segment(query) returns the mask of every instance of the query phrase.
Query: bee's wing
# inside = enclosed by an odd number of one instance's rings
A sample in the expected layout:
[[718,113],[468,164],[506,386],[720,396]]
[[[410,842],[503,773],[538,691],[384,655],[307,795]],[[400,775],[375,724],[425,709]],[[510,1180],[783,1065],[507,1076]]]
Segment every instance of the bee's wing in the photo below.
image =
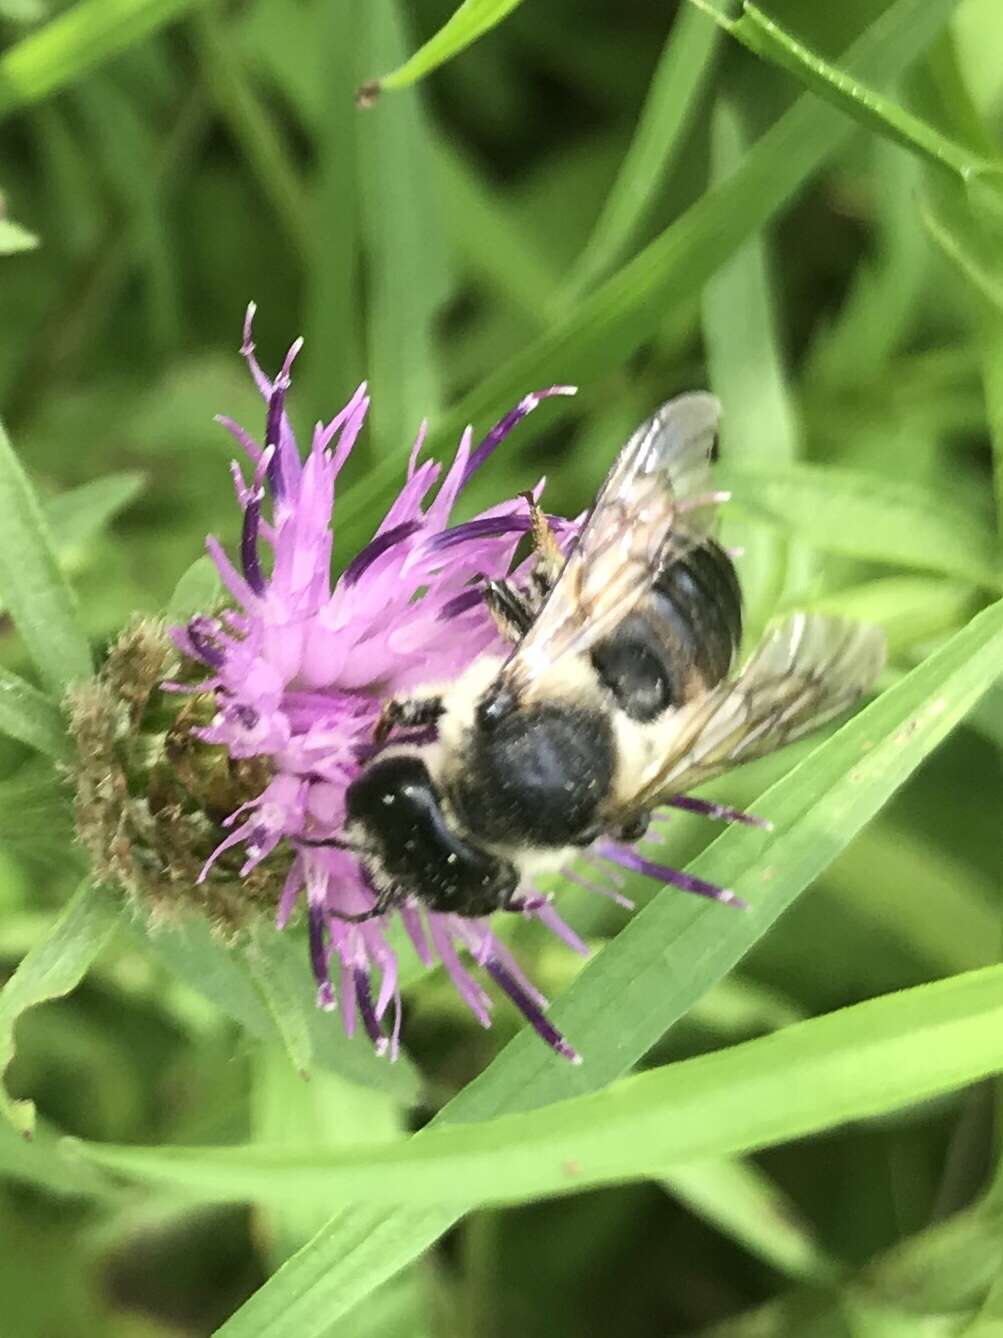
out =
[[720,403],[708,393],[683,394],[663,405],[637,429],[621,451],[601,489],[576,544],[544,606],[502,670],[502,677],[523,693],[561,656],[584,652],[608,635],[648,590],[660,566],[690,550],[711,532],[718,496],[711,491],[710,458],[720,416]]
[[674,712],[665,724],[665,749],[641,777],[635,795],[618,800],[625,812],[649,809],[733,767],[776,750],[848,710],[875,682],[885,662],[885,637],[879,628],[838,618],[801,613],[770,631],[738,675]]

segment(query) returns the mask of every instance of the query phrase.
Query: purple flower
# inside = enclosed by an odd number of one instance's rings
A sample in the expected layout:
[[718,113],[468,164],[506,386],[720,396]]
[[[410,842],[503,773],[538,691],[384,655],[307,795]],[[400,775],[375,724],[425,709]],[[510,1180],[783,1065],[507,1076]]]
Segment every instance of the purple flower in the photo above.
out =
[[[322,1009],[340,1008],[349,1035],[360,1020],[377,1049],[397,1055],[401,1017],[397,959],[385,936],[387,915],[354,922],[343,918],[369,911],[374,897],[360,866],[346,849],[297,844],[335,836],[343,821],[346,789],[374,753],[374,728],[385,700],[437,681],[450,681],[481,654],[503,652],[504,644],[479,592],[483,579],[529,580],[529,562],[512,570],[516,548],[530,523],[525,499],[506,501],[463,524],[449,524],[458,495],[511,429],[547,396],[575,393],[561,385],[527,395],[474,449],[468,428],[447,471],[421,456],[424,425],[411,451],[405,482],[369,544],[331,581],[332,521],[338,477],[365,422],[369,401],[364,384],[331,422],[316,425],[307,457],[302,460],[284,409],[299,340],[272,381],[259,368],[251,338],[253,306],[247,312],[242,352],[267,406],[265,444],[260,445],[235,423],[221,418],[249,459],[248,475],[235,462],[232,473],[243,516],[238,571],[214,537],[206,543],[234,604],[217,617],[199,616],[172,632],[177,646],[206,672],[201,682],[168,689],[213,693],[217,709],[210,724],[193,732],[206,743],[223,746],[233,759],[266,758],[273,776],[263,790],[226,819],[227,832],[202,871],[203,880],[223,851],[242,846],[244,877],[282,842],[290,842],[294,856],[278,900],[277,925],[284,927],[301,895],[306,899],[312,967]],[[461,951],[490,975],[552,1048],[574,1062],[579,1057],[544,1015],[546,1004],[486,920],[443,914],[411,902],[395,912],[424,964],[440,959],[462,998],[484,1027],[490,1024],[490,999],[461,957]],[[569,870],[570,879],[622,901],[608,860],[721,900],[732,894],[656,865],[607,838],[585,856],[607,872],[602,884]],[[524,888],[522,914],[539,920],[578,952],[586,947],[537,889]],[[553,518],[554,529],[565,550],[574,540],[580,523]]]

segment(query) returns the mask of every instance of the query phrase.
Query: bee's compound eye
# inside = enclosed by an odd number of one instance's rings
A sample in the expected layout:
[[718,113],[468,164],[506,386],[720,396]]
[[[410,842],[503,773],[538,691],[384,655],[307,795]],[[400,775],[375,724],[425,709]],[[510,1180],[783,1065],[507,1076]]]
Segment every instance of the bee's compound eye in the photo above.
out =
[[513,693],[505,687],[498,686],[490,689],[477,705],[476,712],[476,722],[479,728],[485,731],[493,730],[516,709],[517,702]]

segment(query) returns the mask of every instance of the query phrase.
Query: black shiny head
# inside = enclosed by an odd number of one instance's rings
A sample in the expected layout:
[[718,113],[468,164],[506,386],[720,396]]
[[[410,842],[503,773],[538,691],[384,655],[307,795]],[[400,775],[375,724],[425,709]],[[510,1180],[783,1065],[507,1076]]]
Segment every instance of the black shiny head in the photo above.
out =
[[500,844],[555,848],[587,842],[598,833],[597,816],[600,803],[608,795],[614,768],[613,742],[609,721],[600,713],[559,703],[519,709],[485,723],[479,719],[471,735],[464,767],[449,787],[449,798],[463,827],[479,839]]
[[371,764],[349,787],[346,794],[346,820],[361,827],[368,853],[361,855],[376,883],[393,885],[396,900],[415,896],[432,910],[474,917],[510,907],[520,879],[513,865],[463,840],[447,824],[435,788],[424,762],[416,755],[396,755]]

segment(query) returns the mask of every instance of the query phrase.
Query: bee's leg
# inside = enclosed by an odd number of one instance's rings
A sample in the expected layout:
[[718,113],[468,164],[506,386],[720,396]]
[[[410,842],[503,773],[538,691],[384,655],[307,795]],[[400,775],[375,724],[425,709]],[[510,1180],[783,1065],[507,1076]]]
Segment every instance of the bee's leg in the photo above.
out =
[[535,551],[535,561],[528,590],[519,591],[507,580],[489,580],[484,583],[484,599],[502,635],[511,642],[518,642],[530,628],[562,569],[565,560],[545,514],[531,494],[524,493],[530,512],[531,534]]
[[637,842],[647,833],[651,820],[651,811],[641,811],[611,833],[613,838],[626,844],[631,844]]
[[348,923],[362,923],[381,916],[386,913],[387,908],[378,903],[367,911],[358,913],[349,913],[328,909],[326,913],[332,917]]
[[532,912],[543,908],[550,904],[551,898],[545,895],[523,896],[513,895],[500,907],[503,911],[518,913]]
[[536,556],[531,582],[536,612],[541,607],[563,568],[565,560],[545,513],[530,492],[523,494],[529,507],[532,538]]
[[488,580],[484,586],[484,600],[502,636],[513,642],[518,642],[528,630],[534,620],[534,613],[526,597],[504,580],[500,581]]
[[374,739],[378,742],[384,742],[394,728],[419,728],[435,724],[445,711],[445,706],[441,696],[423,698],[391,698],[384,704],[374,728]]

